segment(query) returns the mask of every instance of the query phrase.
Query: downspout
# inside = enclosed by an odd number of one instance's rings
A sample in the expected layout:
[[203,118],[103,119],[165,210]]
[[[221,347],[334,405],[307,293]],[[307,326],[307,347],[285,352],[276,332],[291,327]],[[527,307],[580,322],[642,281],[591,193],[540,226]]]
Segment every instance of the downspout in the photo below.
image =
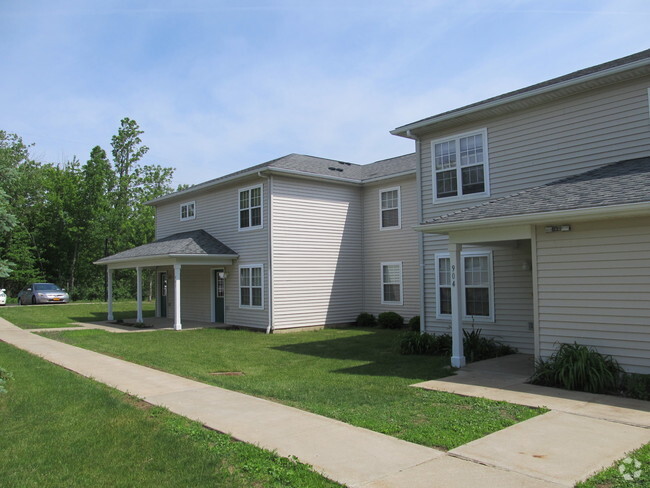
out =
[[268,197],[268,215],[267,224],[268,240],[267,238],[268,247],[267,251],[268,255],[267,261],[268,277],[268,296],[267,300],[268,312],[268,322],[266,330],[266,334],[273,333],[273,306],[272,297],[273,285],[272,262],[273,250],[272,217],[273,213],[271,204],[272,200],[272,175],[270,176],[264,175],[260,170],[257,177],[264,178],[268,181],[268,191],[264,192]]
[[[425,286],[424,244],[424,232],[419,232],[418,245],[419,275],[420,309],[420,332],[424,333],[426,329]],[[415,141],[416,149],[416,175],[418,220],[418,224],[421,224],[423,219],[422,204],[421,171],[421,143],[419,138],[409,129],[406,133],[407,137]]]

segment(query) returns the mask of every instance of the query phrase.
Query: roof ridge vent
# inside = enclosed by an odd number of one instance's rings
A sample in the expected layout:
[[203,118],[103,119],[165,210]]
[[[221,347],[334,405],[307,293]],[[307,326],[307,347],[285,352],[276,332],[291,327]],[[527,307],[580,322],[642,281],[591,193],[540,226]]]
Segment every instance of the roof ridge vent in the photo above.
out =
[[347,162],[339,161],[337,162],[342,165],[351,166],[351,163]]

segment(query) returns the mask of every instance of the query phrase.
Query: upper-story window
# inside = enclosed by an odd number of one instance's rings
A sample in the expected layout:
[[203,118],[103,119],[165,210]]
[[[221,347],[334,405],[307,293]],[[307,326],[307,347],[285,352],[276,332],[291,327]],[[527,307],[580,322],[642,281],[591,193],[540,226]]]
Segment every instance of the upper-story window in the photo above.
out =
[[400,193],[400,188],[398,187],[381,190],[380,193],[380,230],[401,228],[401,216]]
[[262,185],[239,190],[239,230],[245,230],[262,227]]
[[195,219],[196,211],[195,201],[190,202],[184,203],[180,205],[180,221]]
[[434,200],[452,197],[460,197],[474,194],[479,195],[489,194],[487,139],[487,130],[483,130],[438,140],[432,142],[432,151],[434,182]]

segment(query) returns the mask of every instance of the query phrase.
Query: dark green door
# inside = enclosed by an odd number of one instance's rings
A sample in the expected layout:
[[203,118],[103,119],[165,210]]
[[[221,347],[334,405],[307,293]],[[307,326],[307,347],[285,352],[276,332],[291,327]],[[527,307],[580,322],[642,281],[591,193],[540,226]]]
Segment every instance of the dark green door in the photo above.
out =
[[215,292],[215,323],[225,323],[225,274],[224,270],[215,270],[214,274]]
[[167,272],[160,272],[160,294],[159,298],[160,308],[160,317],[167,318],[167,299],[168,287]]

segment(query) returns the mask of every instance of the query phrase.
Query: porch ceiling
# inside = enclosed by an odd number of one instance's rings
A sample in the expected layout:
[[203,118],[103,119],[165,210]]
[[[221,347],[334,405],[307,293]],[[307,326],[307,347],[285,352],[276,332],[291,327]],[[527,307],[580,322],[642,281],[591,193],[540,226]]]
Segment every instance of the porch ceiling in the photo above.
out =
[[231,265],[238,258],[238,254],[230,248],[203,230],[197,230],[172,235],[141,246],[136,247],[98,260],[94,264],[105,265],[110,269],[118,269],[142,267],[169,266],[176,264],[185,265]]

